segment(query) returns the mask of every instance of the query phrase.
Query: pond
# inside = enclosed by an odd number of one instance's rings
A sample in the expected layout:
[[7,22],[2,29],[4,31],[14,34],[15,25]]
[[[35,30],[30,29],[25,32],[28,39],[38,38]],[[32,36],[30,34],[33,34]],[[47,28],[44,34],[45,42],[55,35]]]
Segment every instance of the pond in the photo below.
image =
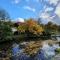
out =
[[[13,44],[10,44],[9,48],[10,48],[11,51],[11,57],[10,57],[10,60],[52,60],[53,57],[56,55],[55,50],[56,48],[60,48],[59,44],[53,44],[53,45],[49,45],[48,43],[45,42],[43,42],[43,44],[41,48],[39,47],[39,48],[36,54],[32,56],[29,55],[24,52],[24,49],[30,42],[27,41],[28,42],[25,41],[20,43],[16,43],[15,41]],[[32,41],[33,42],[33,41]],[[33,43],[32,43],[33,44]],[[6,46],[5,47],[6,47]],[[11,48],[10,47],[11,47]]]
[[55,49],[60,47],[59,46],[58,44],[56,45],[53,44],[53,46],[49,46],[48,44],[44,43],[41,49],[41,50],[38,51],[36,55],[32,57],[24,53],[24,52],[22,48],[20,48],[19,44],[15,44],[17,43],[13,44],[12,52],[13,56],[12,55],[12,60],[51,60],[52,57],[55,56]]

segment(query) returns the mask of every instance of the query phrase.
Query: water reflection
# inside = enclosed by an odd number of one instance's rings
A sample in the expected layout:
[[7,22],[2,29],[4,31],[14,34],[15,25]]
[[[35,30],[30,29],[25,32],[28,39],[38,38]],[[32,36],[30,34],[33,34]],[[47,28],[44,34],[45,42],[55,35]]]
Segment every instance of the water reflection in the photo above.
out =
[[12,45],[12,60],[25,60],[29,57],[25,54],[24,55],[22,48],[19,47],[19,44],[15,43]]
[[18,44],[14,43],[12,46],[12,53],[13,55],[17,55],[17,54],[20,50],[20,49]]
[[60,41],[60,37],[56,37],[57,41]]
[[41,50],[40,49],[34,57],[31,57],[25,54],[23,50],[19,45],[20,44],[16,44],[16,43],[12,45],[12,51],[13,57],[12,55],[12,60],[51,60],[51,59],[55,54],[55,49],[59,47],[59,45],[58,44],[54,44],[51,46],[47,44],[49,43],[44,42],[44,43]]
[[44,43],[42,49],[44,51],[45,55],[50,56],[54,56],[55,54],[54,50],[56,49],[52,46],[48,45],[48,43]]

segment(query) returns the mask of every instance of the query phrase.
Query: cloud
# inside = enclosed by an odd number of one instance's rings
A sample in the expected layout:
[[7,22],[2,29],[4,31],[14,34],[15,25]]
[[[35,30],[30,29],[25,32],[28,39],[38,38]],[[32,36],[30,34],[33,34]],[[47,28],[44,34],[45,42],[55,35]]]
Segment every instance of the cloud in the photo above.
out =
[[56,15],[53,19],[53,21],[57,23],[59,26],[60,24],[60,18]]
[[19,22],[24,22],[24,19],[22,18],[17,18],[16,21]]
[[36,10],[37,9],[27,6],[22,7],[27,10],[35,12]]
[[42,13],[40,16],[41,18],[46,19],[49,17],[49,14],[45,13]]
[[59,6],[57,6],[55,11],[56,15],[58,15],[59,18],[60,16],[60,4],[57,5]]
[[13,20],[10,21],[14,22],[22,22],[23,24],[24,20],[25,19],[18,17],[20,18],[17,18]]
[[47,23],[50,21],[55,22],[51,19],[56,16],[52,16],[52,17],[46,12],[42,12],[42,14],[40,14],[40,17],[42,21],[42,23],[46,24]]
[[57,4],[59,0],[44,0],[50,4],[57,5]]
[[44,21],[50,22],[48,21],[53,21],[52,18],[56,16],[51,16],[49,12],[53,11],[53,7],[49,7],[46,5],[45,4],[43,11],[41,12],[39,17]]
[[54,16],[49,16],[51,15],[46,12],[44,12],[40,15],[40,19],[41,18],[45,20],[52,21],[53,17],[56,17]]
[[54,16],[50,16],[50,14],[46,12],[43,12],[40,16],[41,20],[42,18],[42,23],[46,24],[47,23],[50,21],[56,23],[57,25],[58,21],[57,23],[55,19],[54,21],[55,15]]
[[16,4],[20,3],[21,0],[13,0],[12,3]]
[[45,12],[52,11],[53,9],[53,7],[47,7],[45,10]]
[[58,1],[59,0],[49,0],[50,4],[52,4],[56,5]]
[[[41,17],[42,21],[49,21],[47,22],[51,21],[57,24],[60,24],[60,0],[45,0],[46,4],[44,5],[44,9],[43,10],[40,14],[40,19]],[[42,3],[43,3],[43,2],[42,1]]]

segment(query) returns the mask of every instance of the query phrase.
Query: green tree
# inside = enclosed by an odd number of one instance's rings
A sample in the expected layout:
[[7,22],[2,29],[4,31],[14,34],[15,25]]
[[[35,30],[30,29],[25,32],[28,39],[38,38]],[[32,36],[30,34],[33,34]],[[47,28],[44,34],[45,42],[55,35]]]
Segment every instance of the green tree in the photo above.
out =
[[[5,10],[0,10],[0,41],[8,39],[7,38],[7,36],[11,36],[12,34],[11,28],[9,23],[9,19],[7,14],[6,16]],[[8,21],[6,20],[7,18],[8,20]]]
[[52,23],[53,22],[47,22],[49,23],[45,25],[45,32],[53,33],[57,33],[58,29],[58,26],[57,25]]
[[7,11],[1,8],[0,9],[0,20],[9,20],[10,18],[9,14],[7,13],[9,12],[5,12]]
[[60,25],[58,25],[58,33],[60,33]]

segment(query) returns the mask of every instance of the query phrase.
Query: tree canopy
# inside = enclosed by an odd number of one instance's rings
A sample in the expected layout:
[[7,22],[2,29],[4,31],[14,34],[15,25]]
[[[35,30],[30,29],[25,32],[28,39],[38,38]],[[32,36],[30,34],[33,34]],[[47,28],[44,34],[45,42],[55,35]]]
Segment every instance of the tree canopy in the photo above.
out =
[[20,30],[20,32],[22,32],[25,31],[23,32],[27,31],[34,34],[38,34],[42,33],[43,29],[39,24],[38,26],[38,22],[32,19],[28,19],[28,20],[23,23],[24,24],[19,25],[18,30]]
[[[6,12],[5,10],[0,9],[0,40],[5,40],[7,36],[11,36],[12,33],[10,25],[9,16]],[[7,20],[8,18],[8,22]]]
[[9,20],[10,18],[9,14],[8,13],[5,9],[0,8],[0,20]]

